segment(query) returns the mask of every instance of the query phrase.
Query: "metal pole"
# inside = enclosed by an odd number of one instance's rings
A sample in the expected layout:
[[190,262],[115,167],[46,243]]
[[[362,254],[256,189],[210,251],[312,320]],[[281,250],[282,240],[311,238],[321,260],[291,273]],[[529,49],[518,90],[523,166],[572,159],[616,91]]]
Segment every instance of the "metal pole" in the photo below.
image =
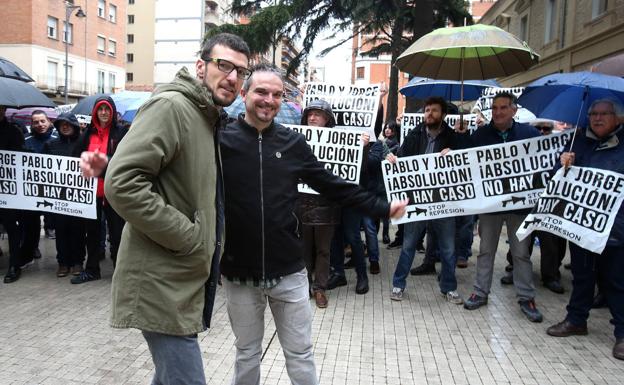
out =
[[64,91],[64,104],[67,105],[68,103],[68,52],[69,44],[68,40],[69,30],[69,21],[70,15],[73,9],[73,7],[69,5],[66,5],[66,14],[64,30],[65,50],[65,68]]

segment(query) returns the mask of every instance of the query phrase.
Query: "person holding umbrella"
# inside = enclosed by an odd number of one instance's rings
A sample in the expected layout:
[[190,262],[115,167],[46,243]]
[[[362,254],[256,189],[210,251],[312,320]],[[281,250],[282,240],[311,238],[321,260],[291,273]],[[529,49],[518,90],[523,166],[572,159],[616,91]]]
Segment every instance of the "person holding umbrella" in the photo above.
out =
[[[503,223],[506,223],[514,267],[513,272],[513,280],[521,310],[531,322],[540,322],[544,319],[534,302],[535,292],[532,274],[532,265],[529,252],[530,237],[520,241],[515,234],[527,214],[527,210],[514,210],[479,215],[479,223],[480,248],[477,260],[477,270],[473,293],[464,303],[464,308],[468,310],[474,310],[487,304],[491,286],[495,256]],[[517,110],[516,99],[512,93],[502,92],[494,97],[492,107],[492,122],[476,130],[470,137],[467,133],[467,128],[456,125],[455,129],[464,135],[464,147],[472,147],[492,145],[532,138],[541,135],[537,129],[529,125],[515,122],[513,118]]]
[[[3,226],[8,236],[9,248],[9,266],[6,274],[4,277],[4,283],[11,283],[17,281],[20,277],[22,264],[20,260],[20,230],[17,223],[19,219],[19,211],[14,209],[0,208],[0,222]],[[0,150],[7,151],[23,151],[24,147],[24,138],[18,126],[9,122],[5,116],[6,107],[0,105]]]
[[[624,258],[624,204],[619,209],[605,248],[601,254],[593,253],[570,242],[572,280],[572,291],[565,320],[547,328],[547,334],[556,337],[564,337],[587,334],[587,320],[592,305],[596,275],[601,275],[608,305],[613,318],[611,322],[614,326],[615,343],[612,353],[615,358],[624,360]],[[589,128],[575,132],[575,141],[567,146],[561,156],[561,166],[568,167],[572,165],[582,167],[590,167],[608,170],[624,174],[624,126],[621,119],[624,118],[624,107],[621,102],[610,99],[598,99],[592,103],[589,112]]]

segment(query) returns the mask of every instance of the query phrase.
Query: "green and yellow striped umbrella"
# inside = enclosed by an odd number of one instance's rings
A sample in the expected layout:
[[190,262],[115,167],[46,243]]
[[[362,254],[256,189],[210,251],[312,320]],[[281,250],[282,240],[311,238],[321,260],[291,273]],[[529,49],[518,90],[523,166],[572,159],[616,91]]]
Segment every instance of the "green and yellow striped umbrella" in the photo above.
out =
[[537,62],[539,57],[530,47],[515,36],[495,26],[478,24],[470,26],[437,29],[419,39],[400,55],[395,64],[401,71],[423,77],[427,77],[435,79],[460,80],[467,79],[482,80],[507,76],[526,70]]

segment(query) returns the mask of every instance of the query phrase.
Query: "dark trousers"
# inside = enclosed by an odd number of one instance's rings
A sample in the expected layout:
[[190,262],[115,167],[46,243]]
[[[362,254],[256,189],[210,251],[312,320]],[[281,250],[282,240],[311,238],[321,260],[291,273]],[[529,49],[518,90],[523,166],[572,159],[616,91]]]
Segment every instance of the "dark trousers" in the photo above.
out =
[[573,277],[570,301],[567,307],[567,320],[574,325],[581,326],[586,324],[593,301],[596,275],[600,273],[604,281],[603,288],[605,292],[608,306],[613,318],[610,322],[615,326],[614,334],[617,339],[624,337],[624,246],[614,247],[607,246],[600,255],[593,253],[570,242],[571,262],[571,269]]
[[540,262],[541,278],[544,283],[555,281],[559,281],[561,276],[559,270],[561,263],[565,256],[567,242],[566,240],[551,233],[542,231],[538,231],[537,236],[540,242],[541,258]]
[[310,286],[314,290],[325,290],[327,286],[327,282],[329,274],[330,262],[330,247],[334,231],[335,225],[307,225],[303,224],[302,230],[304,249],[304,258],[306,265]]
[[20,215],[21,231],[22,240],[21,241],[21,249],[20,251],[21,257],[24,261],[28,261],[32,259],[34,252],[38,247],[41,234],[41,212],[36,211],[22,210]]
[[20,229],[18,225],[19,215],[19,211],[11,209],[0,209],[0,220],[7,234],[9,246],[9,267],[20,267],[20,244],[21,236]]
[[83,264],[85,256],[86,235],[85,232],[85,220],[81,218],[63,215],[54,215],[53,218],[56,228],[56,238],[57,260],[60,266],[70,267]]
[[330,262],[334,273],[338,275],[344,276],[344,242],[351,245],[352,253],[352,258],[354,258],[356,273],[359,276],[366,276],[366,263],[364,253],[364,248],[360,233],[360,228],[363,215],[354,209],[347,208],[343,208],[341,225],[337,226],[332,240]]
[[104,210],[107,220],[111,258],[115,266],[116,258],[122,231],[125,222],[114,210],[108,203],[104,204],[102,198],[97,198],[96,205],[97,219],[89,220],[85,220],[86,230],[87,260],[85,268],[86,271],[93,274],[100,274],[100,268],[99,264],[102,236],[102,222],[101,219]]

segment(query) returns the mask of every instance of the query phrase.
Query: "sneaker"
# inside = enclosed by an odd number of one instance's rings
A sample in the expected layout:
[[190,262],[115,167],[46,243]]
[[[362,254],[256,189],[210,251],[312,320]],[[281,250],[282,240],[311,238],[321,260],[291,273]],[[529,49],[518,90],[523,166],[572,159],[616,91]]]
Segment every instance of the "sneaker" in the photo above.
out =
[[453,304],[459,305],[463,304],[463,300],[459,294],[456,290],[451,290],[453,291],[450,291],[445,294],[443,293],[447,301]]
[[470,297],[464,302],[464,308],[468,310],[474,310],[486,305],[488,302],[488,297],[482,297],[475,293],[472,293]]
[[405,289],[402,289],[397,287],[393,287],[390,298],[394,301],[402,301]]
[[59,266],[56,272],[56,276],[60,278],[61,277],[65,277],[69,274],[70,270],[69,267],[59,265]]
[[83,271],[80,275],[76,276],[71,279],[71,283],[74,284],[80,284],[85,283],[90,281],[99,280],[101,277],[99,273],[90,273],[86,271]]
[[521,310],[525,315],[531,322],[538,322],[536,323],[542,322],[543,318],[542,314],[540,312],[536,307],[535,303],[533,299],[529,300],[523,300],[519,301],[520,306]]
[[315,300],[316,306],[319,308],[326,308],[328,305],[328,300],[326,295],[324,291],[322,290],[317,290],[313,292],[313,296]]
[[380,273],[380,266],[378,261],[372,261],[371,260],[369,269],[371,274],[375,275]]
[[82,265],[76,265],[71,267],[71,274],[74,276],[79,276],[84,270]]
[[45,232],[45,237],[49,239],[56,239],[55,229],[45,229],[44,234]]
[[388,235],[384,235],[383,234],[382,239],[383,244],[389,244],[391,242],[389,237]]
[[387,249],[394,249],[401,248],[402,246],[402,240],[395,239],[395,240],[388,244]]

